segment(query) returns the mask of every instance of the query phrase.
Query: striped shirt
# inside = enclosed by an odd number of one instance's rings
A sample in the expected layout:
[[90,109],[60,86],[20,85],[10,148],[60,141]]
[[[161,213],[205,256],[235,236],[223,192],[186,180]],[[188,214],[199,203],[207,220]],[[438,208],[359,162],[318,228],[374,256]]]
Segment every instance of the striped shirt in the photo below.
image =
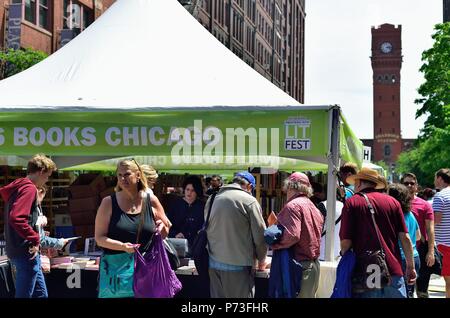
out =
[[435,240],[437,244],[442,244],[450,247],[450,186],[438,192],[434,197],[432,206],[435,213],[437,212],[442,213],[442,219],[440,223],[435,225]]

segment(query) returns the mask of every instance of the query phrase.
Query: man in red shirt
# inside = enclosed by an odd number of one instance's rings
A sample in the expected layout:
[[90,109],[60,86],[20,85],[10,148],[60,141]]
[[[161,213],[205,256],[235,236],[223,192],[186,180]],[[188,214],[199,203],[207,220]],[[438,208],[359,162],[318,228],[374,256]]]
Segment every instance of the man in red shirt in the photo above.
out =
[[428,298],[428,289],[430,277],[433,272],[432,268],[435,263],[434,248],[435,243],[434,224],[434,214],[430,203],[420,198],[416,195],[418,191],[418,185],[416,176],[412,173],[406,173],[401,179],[401,183],[408,187],[410,193],[413,197],[411,204],[411,210],[418,222],[421,234],[421,240],[417,242],[417,251],[418,249],[421,264],[418,277],[416,282],[417,286],[417,296],[420,298]]
[[[413,250],[401,207],[397,200],[384,193],[375,191],[386,187],[376,171],[368,168],[363,168],[357,174],[348,178],[348,182],[355,185],[355,192],[365,193],[374,209],[375,221],[379,229],[381,242],[385,254],[385,258],[391,278],[391,283],[383,288],[379,286],[373,289],[358,293],[354,293],[354,297],[361,298],[406,298],[405,282],[403,276],[399,246],[399,239],[406,257],[406,274],[409,284],[413,284],[416,278],[416,273],[414,269]],[[368,205],[363,195],[354,195],[345,202],[342,214],[340,234],[341,242],[341,254],[352,248],[357,257],[356,268],[362,263],[358,261],[366,251],[375,251],[380,249],[380,244]]]
[[37,154],[30,159],[27,168],[27,176],[16,180],[4,187],[0,188],[0,194],[5,202],[5,229],[6,251],[8,257],[16,269],[15,298],[47,298],[48,296],[44,276],[41,268],[41,264],[39,252],[40,244],[40,237],[36,225],[39,214],[39,210],[37,202],[37,188],[45,184],[52,173],[56,169],[56,165],[52,160],[41,154]]
[[309,198],[312,196],[312,188],[308,178],[304,173],[296,172],[288,177],[284,182],[283,188],[287,193],[287,202],[278,215],[278,224],[284,227],[283,235],[278,243],[272,245],[272,249],[278,249],[291,248],[295,259],[301,263],[303,269],[301,287],[298,298],[315,298],[316,293],[318,288],[320,272],[320,264],[318,259],[320,255],[320,242],[324,219],[321,213]]

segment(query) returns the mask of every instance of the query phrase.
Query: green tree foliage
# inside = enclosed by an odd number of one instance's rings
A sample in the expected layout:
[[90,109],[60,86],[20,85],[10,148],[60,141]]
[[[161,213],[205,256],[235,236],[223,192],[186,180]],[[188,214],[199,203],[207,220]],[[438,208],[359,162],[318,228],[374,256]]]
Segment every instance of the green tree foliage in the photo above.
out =
[[434,41],[433,47],[422,54],[422,61],[425,62],[419,70],[424,73],[425,81],[420,87],[418,91],[422,98],[416,99],[415,103],[423,106],[416,112],[416,118],[424,115],[428,115],[421,137],[426,138],[430,136],[433,132],[434,127],[443,128],[448,124],[444,120],[446,116],[444,107],[450,105],[450,23],[437,24],[435,28],[436,32],[432,37]]
[[418,90],[421,98],[416,99],[415,103],[423,106],[418,109],[415,117],[428,116],[425,123],[418,140],[413,149],[400,155],[398,162],[398,171],[403,172],[412,171],[417,175],[422,184],[428,185],[432,185],[434,173],[439,169],[445,167],[450,167],[450,22],[435,25],[435,32],[432,37],[434,41],[433,47],[423,53],[422,58],[423,64],[420,70],[424,75],[425,81]]
[[28,48],[27,49],[15,50],[11,49],[4,52],[0,50],[0,80],[16,74],[24,70],[25,70],[44,59],[48,56],[46,53]]
[[419,142],[417,146],[410,151],[401,154],[397,162],[398,170],[403,173],[411,171],[417,175],[419,181],[422,185],[433,186],[434,173],[441,168],[450,166],[450,124],[445,128],[434,128],[432,136]]

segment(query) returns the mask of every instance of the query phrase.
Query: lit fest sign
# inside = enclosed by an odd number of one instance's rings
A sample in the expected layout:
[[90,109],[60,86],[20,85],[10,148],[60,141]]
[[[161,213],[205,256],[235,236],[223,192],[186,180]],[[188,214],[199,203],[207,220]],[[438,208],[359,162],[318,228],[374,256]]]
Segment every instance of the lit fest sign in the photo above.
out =
[[298,117],[294,117],[290,118],[284,122],[285,130],[285,137],[284,144],[285,150],[291,151],[294,150],[311,150],[311,139],[310,135],[311,129],[311,120],[304,118]]

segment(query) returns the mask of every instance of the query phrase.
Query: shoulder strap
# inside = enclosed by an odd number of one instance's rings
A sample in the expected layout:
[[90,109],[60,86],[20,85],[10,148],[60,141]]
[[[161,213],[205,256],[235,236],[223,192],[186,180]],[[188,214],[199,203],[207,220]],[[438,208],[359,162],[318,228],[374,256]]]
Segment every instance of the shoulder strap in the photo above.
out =
[[[150,218],[152,219],[155,225],[155,231],[156,229],[156,220],[152,210],[150,193],[147,192],[146,195],[146,200],[145,204],[146,208],[146,213],[148,213]],[[147,243],[143,249],[144,253],[149,249],[151,244],[153,240],[154,235],[152,235],[150,239]],[[141,221],[139,225],[138,236],[137,238],[139,239],[139,237],[141,230],[143,226],[144,220],[145,220],[143,216],[141,215]]]
[[[138,231],[136,240],[136,244],[138,244],[139,240],[143,225],[145,221],[145,215],[151,208],[150,198],[150,194],[148,192],[147,194],[145,202],[145,209],[144,211],[144,206],[141,207],[141,211],[140,220],[138,228]],[[139,195],[141,195],[140,193]]]
[[[337,220],[336,218],[335,225],[335,226],[341,221],[342,213],[338,218]],[[321,236],[322,237],[326,235],[326,230],[324,230]]]
[[204,225],[204,229],[206,230],[208,226],[209,222],[210,215],[213,204],[215,197],[217,194],[217,192],[214,192],[211,196],[209,207],[206,220]]
[[116,213],[121,210],[119,204],[118,206],[117,193],[113,193],[111,196],[112,208],[112,213],[111,218],[113,214]]
[[149,218],[150,216],[156,225],[156,219],[154,214],[153,211],[151,203],[151,197],[150,193],[147,192],[146,195],[146,210],[149,215]]
[[358,194],[364,197],[368,205],[372,220],[374,225],[378,240],[380,244],[380,247],[383,253],[385,254],[381,240],[380,233],[379,229],[375,220],[374,213],[375,215],[375,213],[374,209],[367,196],[365,193],[358,192]]

